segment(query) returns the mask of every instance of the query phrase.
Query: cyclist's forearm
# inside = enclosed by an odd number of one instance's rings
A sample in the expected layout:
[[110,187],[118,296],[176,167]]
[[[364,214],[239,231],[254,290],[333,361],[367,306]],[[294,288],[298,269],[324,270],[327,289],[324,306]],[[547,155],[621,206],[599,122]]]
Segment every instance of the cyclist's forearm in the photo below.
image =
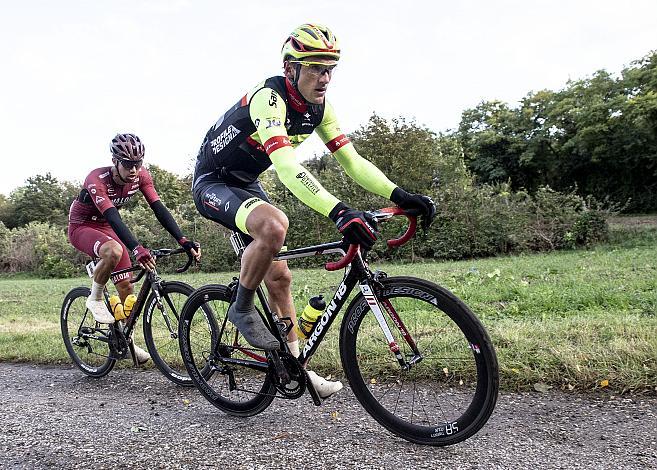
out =
[[393,191],[397,186],[387,178],[385,174],[372,163],[359,155],[350,142],[345,148],[342,148],[334,153],[336,159],[344,169],[347,174],[362,187],[368,191],[383,197],[389,199]]
[[308,170],[294,160],[294,150],[290,147],[284,147],[273,152],[270,156],[278,176],[281,181],[299,200],[324,216],[328,216],[329,213],[340,201],[323,187]]
[[157,219],[160,223],[167,231],[177,242],[183,238],[183,234],[181,230],[169,211],[160,200],[155,200],[150,206],[154,213]]
[[117,209],[115,207],[111,207],[104,212],[103,215],[118,237],[126,246],[131,251],[140,244],[122,220]]

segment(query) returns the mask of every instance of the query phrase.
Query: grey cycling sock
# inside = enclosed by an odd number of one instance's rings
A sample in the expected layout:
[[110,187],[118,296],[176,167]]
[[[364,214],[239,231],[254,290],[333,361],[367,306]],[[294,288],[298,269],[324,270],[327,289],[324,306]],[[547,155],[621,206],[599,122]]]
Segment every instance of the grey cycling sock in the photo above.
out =
[[238,329],[247,342],[253,346],[260,349],[269,350],[275,349],[279,347],[279,342],[271,333],[264,323],[253,302],[255,290],[246,288],[240,284],[238,290],[236,301],[230,307],[228,311],[228,318]]
[[240,282],[239,284],[237,294],[235,302],[236,309],[240,311],[247,311],[253,309],[254,303],[255,289],[251,289],[244,287]]

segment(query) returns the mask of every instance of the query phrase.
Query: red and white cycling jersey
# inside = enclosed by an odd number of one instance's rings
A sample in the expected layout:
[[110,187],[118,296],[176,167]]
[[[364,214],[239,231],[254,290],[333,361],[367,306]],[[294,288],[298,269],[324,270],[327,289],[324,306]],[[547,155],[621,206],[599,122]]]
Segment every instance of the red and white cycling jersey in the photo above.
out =
[[82,191],[76,200],[72,203],[69,214],[69,224],[83,224],[87,222],[106,222],[102,214],[108,209],[114,206],[118,209],[125,204],[140,190],[149,204],[160,199],[154,187],[152,178],[146,167],[141,167],[134,182],[127,183],[123,185],[116,184],[112,178],[111,167],[104,167],[93,170],[87,177],[84,182]]

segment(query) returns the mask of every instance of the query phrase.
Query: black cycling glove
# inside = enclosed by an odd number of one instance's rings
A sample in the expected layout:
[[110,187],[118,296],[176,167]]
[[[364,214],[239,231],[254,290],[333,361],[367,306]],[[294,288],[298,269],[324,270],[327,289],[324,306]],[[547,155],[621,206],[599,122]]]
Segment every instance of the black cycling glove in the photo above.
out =
[[375,221],[368,213],[350,208],[343,203],[339,203],[331,212],[329,216],[336,225],[337,229],[343,234],[345,240],[351,244],[357,244],[368,250],[372,248],[376,240],[376,225]]
[[390,199],[393,202],[403,209],[408,211],[412,215],[417,215],[421,216],[421,227],[426,231],[430,226],[436,215],[436,208],[434,202],[430,197],[423,195],[409,193],[398,187],[392,192]]
[[200,244],[196,242],[188,240],[187,238],[183,236],[178,241],[179,245],[183,248],[184,248],[186,252],[191,254],[191,249],[198,250],[199,247],[200,249]]

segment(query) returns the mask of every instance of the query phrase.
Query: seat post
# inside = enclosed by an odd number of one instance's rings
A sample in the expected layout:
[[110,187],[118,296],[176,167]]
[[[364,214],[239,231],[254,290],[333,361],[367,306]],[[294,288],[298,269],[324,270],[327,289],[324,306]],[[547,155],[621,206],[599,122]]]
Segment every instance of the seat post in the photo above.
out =
[[241,257],[246,247],[244,240],[242,236],[239,232],[233,231],[230,237],[230,242],[238,258],[242,258]]

